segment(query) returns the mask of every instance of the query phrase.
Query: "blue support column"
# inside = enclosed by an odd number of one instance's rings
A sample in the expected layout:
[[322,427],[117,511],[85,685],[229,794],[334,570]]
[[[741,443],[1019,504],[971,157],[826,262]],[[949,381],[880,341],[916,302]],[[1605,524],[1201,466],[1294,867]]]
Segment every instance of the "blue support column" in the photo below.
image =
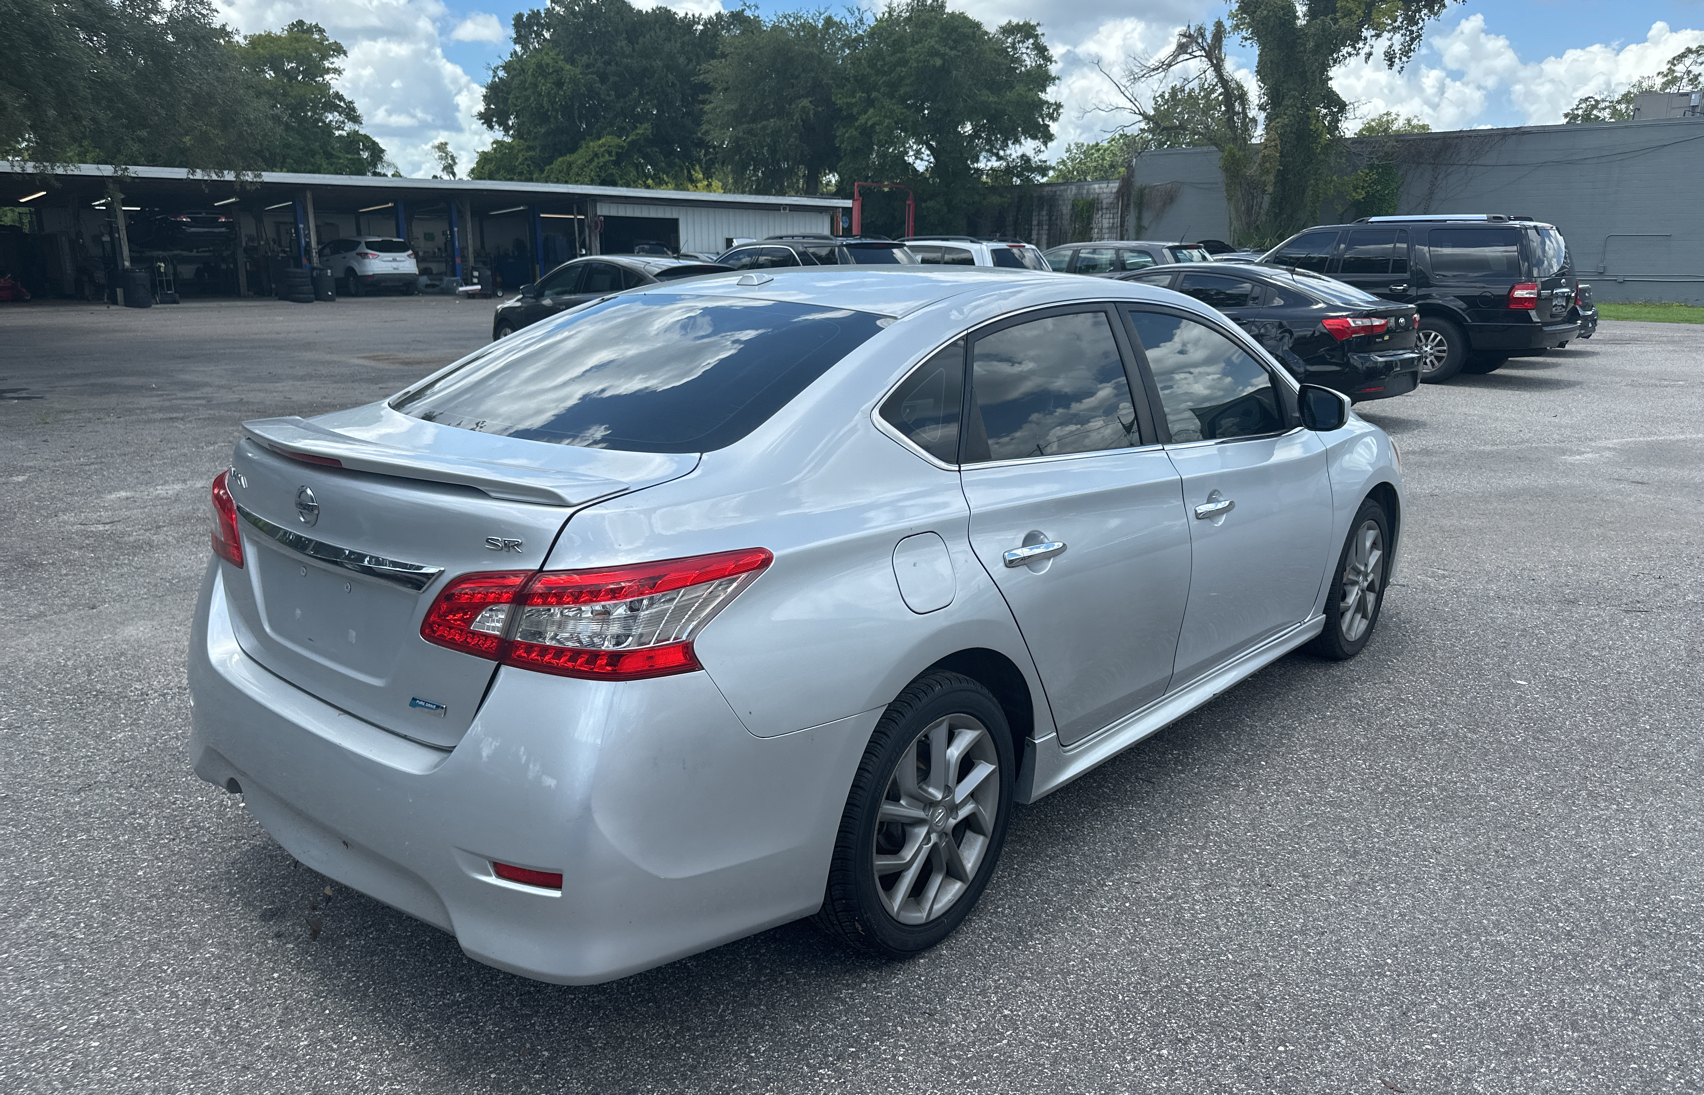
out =
[[535,266],[533,281],[538,281],[545,271],[544,261],[542,224],[540,214],[537,206],[529,206],[529,215],[534,250]]
[[305,268],[309,266],[309,262],[307,253],[308,243],[306,216],[302,199],[298,197],[293,199],[293,208],[295,220],[298,266]]
[[452,199],[449,203],[449,241],[452,258],[452,269],[455,277],[461,279],[463,275],[458,210],[456,201]]
[[403,201],[399,197],[394,204],[395,225],[397,238],[401,239],[406,243],[408,239],[405,213]]

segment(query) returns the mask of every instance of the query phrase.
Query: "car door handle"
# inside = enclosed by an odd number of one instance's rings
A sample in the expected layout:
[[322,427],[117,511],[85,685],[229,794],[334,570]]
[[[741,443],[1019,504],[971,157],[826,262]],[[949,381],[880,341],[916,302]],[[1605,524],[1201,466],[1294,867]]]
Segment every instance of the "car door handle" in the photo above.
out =
[[1063,542],[1044,542],[1009,550],[1003,553],[1003,563],[1008,568],[1014,568],[1059,556],[1067,550],[1067,544]]
[[1410,287],[1406,284],[1394,284],[1387,287],[1387,291],[1398,293],[1406,293]]
[[1228,499],[1220,499],[1199,505],[1194,508],[1194,514],[1197,519],[1206,520],[1229,513],[1235,507],[1235,501]]

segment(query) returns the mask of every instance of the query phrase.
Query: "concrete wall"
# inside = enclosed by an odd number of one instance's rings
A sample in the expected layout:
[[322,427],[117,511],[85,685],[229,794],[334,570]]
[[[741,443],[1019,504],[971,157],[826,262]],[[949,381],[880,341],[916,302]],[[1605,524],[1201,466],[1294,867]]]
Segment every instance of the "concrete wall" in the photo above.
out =
[[[1602,301],[1660,300],[1704,304],[1704,206],[1694,189],[1704,177],[1704,116],[1677,119],[1416,134],[1395,139],[1393,157],[1405,177],[1397,213],[1504,213],[1530,216],[1559,226],[1569,243],[1576,271]],[[1040,187],[1032,230],[1041,247],[1066,242],[1043,211],[1072,196],[1097,195],[1111,218],[1097,214],[1094,239],[1141,238],[1160,240],[1229,239],[1228,217],[1215,149],[1149,151],[1132,161],[1132,185],[1119,197],[1117,183],[1066,184]],[[1339,213],[1325,208],[1318,218],[1324,224],[1338,219]]]
[[605,216],[664,218],[678,218],[680,228],[680,246],[682,250],[717,255],[727,248],[727,240],[734,238],[760,239],[766,236],[793,233],[831,233],[832,213],[821,209],[751,209],[623,203],[599,200],[596,204],[596,215]]

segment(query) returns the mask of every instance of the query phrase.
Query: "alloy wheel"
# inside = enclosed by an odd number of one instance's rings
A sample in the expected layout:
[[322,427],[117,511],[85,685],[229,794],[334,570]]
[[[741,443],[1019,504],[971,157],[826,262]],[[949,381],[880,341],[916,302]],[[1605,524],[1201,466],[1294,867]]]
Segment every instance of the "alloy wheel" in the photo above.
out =
[[1358,641],[1372,626],[1381,590],[1383,550],[1382,533],[1374,520],[1365,520],[1353,535],[1341,580],[1339,627],[1344,640],[1351,643]]
[[924,729],[901,754],[877,813],[872,863],[879,898],[889,914],[902,924],[923,925],[947,913],[966,893],[991,845],[1000,799],[999,756],[988,729],[974,717],[962,713],[943,716]]
[[1422,327],[1416,335],[1416,346],[1420,354],[1422,374],[1434,373],[1444,366],[1449,356],[1449,346],[1443,335],[1438,331]]

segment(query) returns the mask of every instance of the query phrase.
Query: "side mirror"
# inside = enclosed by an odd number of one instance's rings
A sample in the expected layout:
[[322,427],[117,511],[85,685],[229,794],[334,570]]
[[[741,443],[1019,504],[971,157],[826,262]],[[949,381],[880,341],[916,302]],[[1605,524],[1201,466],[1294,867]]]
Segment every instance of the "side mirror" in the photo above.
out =
[[536,291],[537,287],[535,283],[527,283],[520,286],[517,292],[521,297],[532,298],[536,296]]
[[1307,429],[1317,432],[1329,432],[1342,428],[1347,422],[1351,407],[1351,401],[1347,396],[1335,390],[1316,385],[1302,385],[1298,396],[1301,421]]

